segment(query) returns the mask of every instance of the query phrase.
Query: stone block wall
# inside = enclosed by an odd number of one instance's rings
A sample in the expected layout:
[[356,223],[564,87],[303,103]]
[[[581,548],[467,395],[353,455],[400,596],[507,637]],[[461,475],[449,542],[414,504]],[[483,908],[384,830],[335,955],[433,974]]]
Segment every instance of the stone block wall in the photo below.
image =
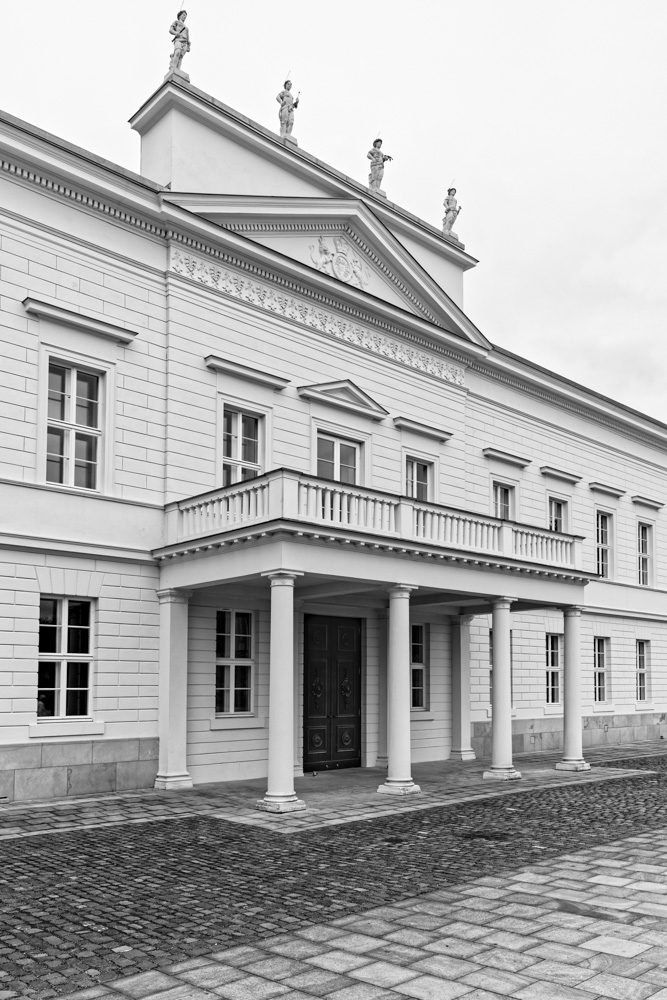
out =
[[158,765],[158,740],[153,737],[136,739],[41,743],[0,746],[0,804],[36,800],[53,799],[110,792],[118,792],[153,787]]
[[[636,742],[667,739],[667,713],[648,712],[623,715],[602,715],[584,716],[582,720],[584,753],[587,748],[603,745],[631,744]],[[514,754],[561,750],[563,745],[563,717],[539,719],[514,719],[512,725],[512,749]],[[472,746],[478,758],[490,758],[492,723],[488,721],[472,723]]]

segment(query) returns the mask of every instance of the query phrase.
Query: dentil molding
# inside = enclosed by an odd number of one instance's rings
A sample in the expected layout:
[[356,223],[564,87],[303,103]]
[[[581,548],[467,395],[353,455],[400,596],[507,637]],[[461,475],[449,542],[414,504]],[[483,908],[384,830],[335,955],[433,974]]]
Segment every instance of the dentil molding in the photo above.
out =
[[370,331],[321,306],[314,306],[276,289],[267,283],[244,277],[225,267],[188,252],[172,247],[170,251],[169,267],[172,272],[186,277],[213,289],[315,330],[449,383],[462,386],[466,383],[463,368],[406,345],[386,335]]

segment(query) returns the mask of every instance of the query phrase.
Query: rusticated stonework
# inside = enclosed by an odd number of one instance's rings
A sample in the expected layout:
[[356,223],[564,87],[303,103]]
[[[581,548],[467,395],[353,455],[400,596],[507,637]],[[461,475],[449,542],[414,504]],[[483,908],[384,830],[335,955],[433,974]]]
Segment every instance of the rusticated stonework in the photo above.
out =
[[367,330],[325,308],[313,305],[273,288],[267,283],[244,277],[227,268],[216,263],[172,247],[170,255],[170,270],[216,290],[321,332],[435,377],[443,381],[460,386],[464,385],[464,369],[383,334]]

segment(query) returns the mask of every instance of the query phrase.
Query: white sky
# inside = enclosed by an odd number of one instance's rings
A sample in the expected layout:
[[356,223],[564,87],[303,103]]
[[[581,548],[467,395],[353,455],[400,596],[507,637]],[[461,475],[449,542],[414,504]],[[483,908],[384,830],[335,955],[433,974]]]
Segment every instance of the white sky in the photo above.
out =
[[[301,98],[294,131],[302,148],[365,183],[368,171],[366,153],[379,129],[393,162],[387,165],[383,185],[390,199],[439,227],[445,190],[454,178],[463,210],[455,229],[480,266],[466,275],[466,311],[491,341],[667,422],[667,348],[667,151],[665,101],[667,92],[667,0],[452,0],[293,2],[194,0],[186,3],[193,47],[184,64],[193,84],[268,127],[277,129],[277,95],[288,71]],[[139,170],[139,140],[126,121],[163,80],[172,46],[168,30],[179,4],[147,0],[131,5],[99,0],[24,0],[6,13],[0,80],[4,110],[131,169]]]

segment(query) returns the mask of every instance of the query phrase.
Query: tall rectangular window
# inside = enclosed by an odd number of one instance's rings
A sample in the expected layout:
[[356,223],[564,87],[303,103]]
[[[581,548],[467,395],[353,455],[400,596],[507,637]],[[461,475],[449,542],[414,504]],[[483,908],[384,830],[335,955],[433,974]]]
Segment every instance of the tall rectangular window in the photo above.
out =
[[91,612],[91,602],[70,598],[41,597],[40,602],[37,719],[76,717],[89,716],[90,687],[92,667]]
[[430,471],[431,465],[417,459],[409,458],[406,461],[406,477],[405,492],[406,496],[422,501],[428,501]]
[[648,700],[648,685],[649,655],[650,643],[646,640],[636,640],[636,702],[644,702]]
[[78,368],[51,360],[49,367],[47,419],[46,482],[91,490],[98,489],[98,465],[101,446],[100,411],[100,376]]
[[253,682],[254,654],[253,615],[250,611],[221,610],[216,613],[216,676],[215,709],[217,715],[248,714],[253,711]]
[[594,702],[599,703],[609,702],[610,698],[610,683],[609,672],[608,639],[601,637],[594,637]]
[[546,704],[560,704],[561,700],[562,673],[561,656],[561,636],[558,634],[546,634]]
[[427,705],[427,678],[426,673],[427,667],[426,626],[422,624],[411,624],[411,708],[416,709],[425,709]]
[[650,586],[651,534],[651,525],[639,522],[638,526],[637,543],[638,575],[638,583],[642,586]]
[[513,489],[505,485],[498,483],[493,483],[493,491],[494,517],[504,520],[509,520],[512,514],[511,509]]
[[596,562],[598,575],[603,578],[609,578],[610,572],[611,532],[611,515],[598,510],[596,513]]
[[565,520],[567,506],[565,502],[556,498],[549,497],[549,531],[562,532],[566,531]]
[[260,453],[260,419],[253,415],[225,407],[223,415],[223,486],[252,479],[261,474]]
[[352,485],[358,484],[359,454],[359,444],[321,433],[317,436],[317,477]]

